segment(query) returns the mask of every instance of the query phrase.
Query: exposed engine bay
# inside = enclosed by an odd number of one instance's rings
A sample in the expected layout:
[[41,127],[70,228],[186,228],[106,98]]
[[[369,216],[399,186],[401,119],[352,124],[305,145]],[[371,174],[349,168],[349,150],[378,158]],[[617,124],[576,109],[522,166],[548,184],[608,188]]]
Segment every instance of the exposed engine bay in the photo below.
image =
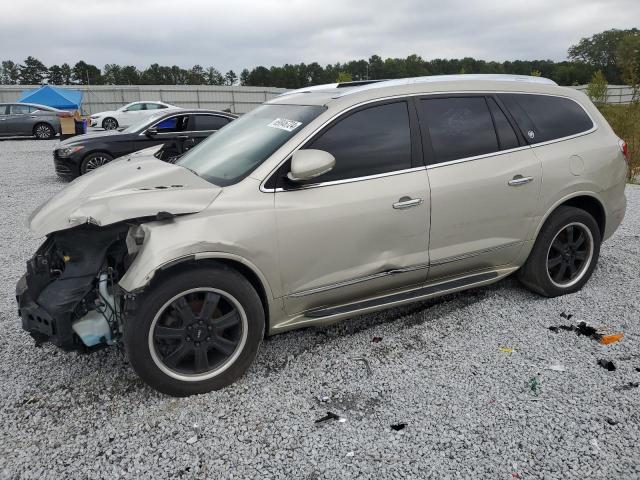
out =
[[46,240],[27,263],[27,272],[16,285],[16,294],[23,328],[39,343],[49,341],[65,350],[87,351],[116,343],[122,334],[123,293],[118,286],[118,282],[131,263],[144,234],[137,224],[120,222],[106,227],[99,227],[88,224],[49,234]]

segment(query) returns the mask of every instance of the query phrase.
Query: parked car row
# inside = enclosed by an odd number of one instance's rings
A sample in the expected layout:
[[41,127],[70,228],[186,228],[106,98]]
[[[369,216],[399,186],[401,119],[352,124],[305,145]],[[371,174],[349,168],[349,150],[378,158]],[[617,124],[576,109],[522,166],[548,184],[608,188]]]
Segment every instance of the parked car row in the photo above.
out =
[[[171,164],[146,155],[133,155],[126,161],[114,162],[73,183],[31,214],[30,229],[47,238],[30,261],[16,291],[23,328],[39,342],[50,341],[63,349],[89,351],[116,343],[123,343],[133,369],[150,385],[161,392],[182,396],[219,389],[235,381],[249,368],[265,335],[316,325],[493,283],[515,272],[527,288],[548,298],[578,291],[590,279],[598,260],[600,245],[616,231],[625,214],[626,146],[584,94],[542,78],[494,75],[462,75],[386,81],[364,85],[336,85],[293,91],[271,100],[223,128]],[[78,174],[102,163],[107,150],[112,157],[155,143],[171,144],[169,156],[184,150],[189,139],[212,131],[233,119],[218,112],[174,111],[123,131],[65,141],[56,152],[56,162]]]

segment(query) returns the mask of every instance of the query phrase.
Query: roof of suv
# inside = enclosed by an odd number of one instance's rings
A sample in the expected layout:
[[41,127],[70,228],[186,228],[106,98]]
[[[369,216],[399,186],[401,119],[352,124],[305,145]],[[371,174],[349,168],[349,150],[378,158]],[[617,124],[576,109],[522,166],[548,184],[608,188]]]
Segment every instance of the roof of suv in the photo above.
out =
[[516,75],[480,74],[463,74],[459,75],[440,75],[376,81],[339,83],[309,87],[290,91],[272,99],[267,103],[278,104],[326,105],[330,103],[344,103],[354,104],[363,101],[399,95],[407,95],[425,93],[452,92],[495,91],[509,91],[539,93],[558,93],[558,90],[576,92],[575,90],[560,87],[552,80],[540,77]]

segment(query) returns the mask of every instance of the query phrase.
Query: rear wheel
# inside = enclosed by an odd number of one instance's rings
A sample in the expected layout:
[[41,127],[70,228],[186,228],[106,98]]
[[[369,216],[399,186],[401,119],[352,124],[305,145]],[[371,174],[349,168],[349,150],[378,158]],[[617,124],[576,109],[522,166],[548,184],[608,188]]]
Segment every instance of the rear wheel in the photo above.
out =
[[548,218],[538,236],[531,253],[525,264],[520,270],[518,276],[522,283],[530,289],[544,296],[553,297],[578,291],[587,282],[596,266],[599,255],[601,240],[601,235],[598,225],[592,216],[585,211],[574,207],[562,206]]
[[84,158],[81,164],[80,170],[82,175],[86,173],[94,170],[106,164],[113,160],[113,158],[111,155],[101,152],[96,152],[98,153],[93,153]]
[[55,132],[53,128],[49,125],[45,123],[39,123],[34,126],[33,133],[37,139],[42,140],[47,140],[52,138],[55,136]]
[[134,318],[127,320],[125,327],[124,340],[131,365],[141,378],[156,390],[174,396],[185,396],[217,390],[232,383],[245,373],[255,358],[264,333],[264,312],[259,296],[251,284],[240,274],[234,270],[221,266],[212,268],[199,268],[166,278],[163,282],[135,301],[138,307]]
[[104,119],[102,123],[102,127],[106,130],[113,130],[118,128],[118,123],[116,119],[109,117],[108,117]]

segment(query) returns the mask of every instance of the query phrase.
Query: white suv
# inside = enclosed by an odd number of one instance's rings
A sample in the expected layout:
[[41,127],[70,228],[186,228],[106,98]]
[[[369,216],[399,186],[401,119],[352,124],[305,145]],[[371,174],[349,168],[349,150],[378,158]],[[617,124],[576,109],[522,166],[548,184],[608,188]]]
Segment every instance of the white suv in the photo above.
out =
[[134,370],[155,389],[174,395],[201,393],[230,384],[251,366],[263,336],[311,325],[317,325],[494,282],[516,272],[527,287],[547,297],[578,291],[596,267],[601,242],[613,234],[625,213],[626,147],[585,95],[542,78],[468,75],[386,81],[362,85],[341,85],[295,91],[272,100],[226,126],[171,165],[140,154],[115,161],[75,181],[31,215],[30,228],[48,238],[34,256],[16,290],[24,329],[40,341],[48,340],[66,349],[91,349],[123,341]]

